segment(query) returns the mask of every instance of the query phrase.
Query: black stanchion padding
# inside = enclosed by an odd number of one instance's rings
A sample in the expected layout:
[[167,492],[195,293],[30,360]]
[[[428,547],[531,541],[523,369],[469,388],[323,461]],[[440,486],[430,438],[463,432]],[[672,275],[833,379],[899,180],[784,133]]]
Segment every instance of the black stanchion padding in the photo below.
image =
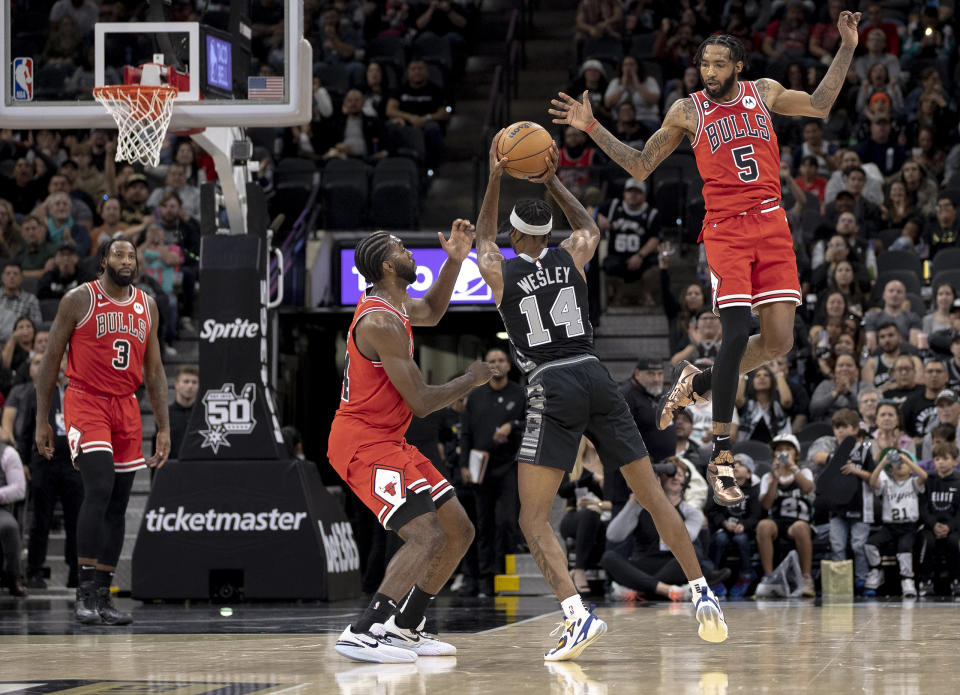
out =
[[313,599],[336,600],[360,596],[359,554],[350,526],[339,505],[322,484],[314,463],[307,461],[220,461],[174,461],[157,473],[138,535],[132,561],[132,597],[142,600],[231,599]]
[[266,327],[264,264],[264,239],[254,235],[210,235],[202,237],[200,261],[202,288],[199,299],[199,339],[200,380],[198,397],[178,456],[179,460],[203,460],[226,459],[273,460],[287,456],[272,402],[268,400],[265,385],[267,344],[265,335]]

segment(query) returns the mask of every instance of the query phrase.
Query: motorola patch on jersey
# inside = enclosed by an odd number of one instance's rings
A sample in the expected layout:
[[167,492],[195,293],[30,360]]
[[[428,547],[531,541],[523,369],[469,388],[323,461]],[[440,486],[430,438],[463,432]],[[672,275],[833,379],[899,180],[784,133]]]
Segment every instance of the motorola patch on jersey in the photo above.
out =
[[756,100],[751,96],[745,96],[742,101],[745,108],[752,109],[756,107]]

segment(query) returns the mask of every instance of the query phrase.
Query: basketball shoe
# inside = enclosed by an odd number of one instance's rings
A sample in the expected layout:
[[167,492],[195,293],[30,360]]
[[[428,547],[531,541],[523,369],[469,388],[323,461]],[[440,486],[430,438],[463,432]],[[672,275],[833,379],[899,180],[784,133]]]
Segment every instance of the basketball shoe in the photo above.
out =
[[119,626],[131,624],[133,621],[131,613],[119,611],[113,602],[110,587],[102,587],[97,587],[96,606],[102,624]]
[[717,643],[724,642],[728,635],[728,629],[718,601],[711,590],[705,587],[697,587],[691,599],[695,607],[697,620],[699,624],[698,634],[705,641]]
[[713,491],[713,498],[718,505],[729,507],[738,506],[743,499],[743,493],[734,478],[734,461],[732,453],[728,450],[720,450],[711,460],[707,467],[707,477]]
[[612,601],[623,602],[632,602],[637,601],[638,597],[636,591],[623,586],[615,582],[611,582],[610,598]]
[[685,359],[675,367],[670,389],[664,392],[658,403],[656,413],[656,421],[658,429],[665,430],[671,423],[677,410],[693,403],[705,400],[702,396],[693,391],[693,378],[702,371]]
[[416,661],[418,657],[413,651],[388,644],[386,640],[383,625],[374,624],[368,632],[354,632],[351,624],[343,631],[335,645],[335,650],[342,655],[354,660],[359,661],[378,663],[407,663]]
[[85,581],[80,583],[76,590],[75,613],[75,617],[78,622],[89,625],[94,624],[101,624],[102,621],[97,606],[97,587],[94,581]]
[[594,614],[591,608],[587,616],[578,618],[567,618],[551,632],[549,636],[555,636],[559,633],[560,637],[556,646],[544,655],[545,661],[561,661],[573,659],[579,656],[583,650],[607,631],[607,625]]
[[383,625],[385,643],[392,646],[409,650],[420,656],[452,656],[456,654],[456,647],[440,640],[436,637],[423,632],[426,619],[422,619],[418,627],[414,629],[402,628],[396,625],[395,616],[391,615]]

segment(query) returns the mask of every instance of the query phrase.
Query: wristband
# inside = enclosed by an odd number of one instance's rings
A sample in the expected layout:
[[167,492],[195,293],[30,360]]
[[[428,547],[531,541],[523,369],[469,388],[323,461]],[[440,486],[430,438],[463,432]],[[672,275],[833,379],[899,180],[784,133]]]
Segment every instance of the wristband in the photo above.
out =
[[594,118],[594,121],[586,128],[584,132],[588,133],[598,124],[598,120]]

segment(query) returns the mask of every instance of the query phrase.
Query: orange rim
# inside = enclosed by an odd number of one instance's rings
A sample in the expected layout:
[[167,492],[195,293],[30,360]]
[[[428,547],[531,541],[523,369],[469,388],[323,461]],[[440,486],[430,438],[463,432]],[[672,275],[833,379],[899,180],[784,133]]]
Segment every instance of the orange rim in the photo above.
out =
[[149,118],[159,118],[167,101],[174,98],[178,95],[178,89],[168,85],[107,85],[93,88],[93,96],[103,102],[125,102],[131,105],[130,115],[136,119]]

